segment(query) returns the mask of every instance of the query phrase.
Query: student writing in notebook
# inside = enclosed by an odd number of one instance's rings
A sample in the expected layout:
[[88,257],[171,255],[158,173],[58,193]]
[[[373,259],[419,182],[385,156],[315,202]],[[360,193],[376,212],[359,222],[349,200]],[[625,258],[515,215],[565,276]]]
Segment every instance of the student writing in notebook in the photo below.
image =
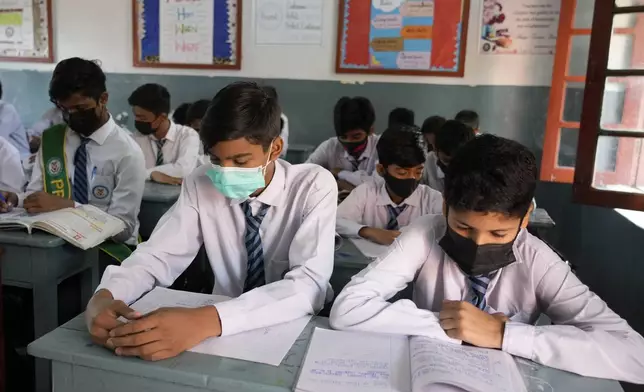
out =
[[[331,326],[342,329],[426,336],[438,322],[448,336],[476,346],[496,349],[552,367],[589,376],[644,383],[644,339],[574,275],[567,264],[544,243],[526,231],[537,181],[536,159],[528,149],[516,142],[490,135],[482,135],[468,143],[457,152],[446,175],[444,216],[423,216],[406,229],[385,254],[353,278],[339,295],[331,312]],[[386,301],[414,281],[414,300]],[[534,326],[542,311],[555,325]]]
[[383,133],[378,142],[377,147],[379,162],[376,169],[379,174],[356,188],[338,207],[336,229],[338,234],[349,237],[361,237],[382,245],[390,245],[400,233],[400,228],[406,226],[413,220],[425,214],[442,214],[443,199],[441,194],[425,185],[419,185],[424,168],[426,147],[422,135],[417,127],[409,126],[394,126]]
[[320,144],[306,162],[317,164],[332,172],[338,181],[340,189],[349,191],[369,179],[375,170],[377,159],[376,146],[379,136],[374,134],[375,111],[370,101],[363,97],[343,97],[336,104],[334,111],[334,124],[336,136]]
[[159,183],[177,185],[181,184],[183,178],[192,172],[197,165],[200,143],[198,135],[192,128],[174,123],[169,117],[171,103],[170,94],[166,88],[158,84],[145,84],[136,89],[130,96],[128,100],[135,118],[135,127],[137,131],[133,136],[143,152],[144,156],[148,179]]
[[437,116],[431,116],[426,119],[423,123],[421,127],[421,131],[425,139],[427,146],[428,154],[435,150],[435,140],[437,132],[442,128],[446,121],[445,117]]
[[[233,83],[220,91],[214,98],[201,127],[201,138],[213,162],[199,168],[184,180],[180,197],[173,207],[161,220],[149,241],[140,245],[130,258],[120,266],[107,268],[97,292],[88,305],[86,315],[91,336],[96,343],[115,349],[116,354],[154,360],[171,357],[191,348],[207,338],[228,335],[289,321],[318,312],[332,295],[328,282],[333,268],[337,187],[332,175],[318,166],[309,164],[293,165],[278,159],[282,148],[280,133],[280,106],[270,92],[254,83]],[[169,286],[190,264],[204,244],[215,278],[214,293],[235,298],[217,305],[194,309],[163,309],[146,316],[134,314],[125,306],[156,286]],[[118,320],[119,315],[132,320],[125,326]]]

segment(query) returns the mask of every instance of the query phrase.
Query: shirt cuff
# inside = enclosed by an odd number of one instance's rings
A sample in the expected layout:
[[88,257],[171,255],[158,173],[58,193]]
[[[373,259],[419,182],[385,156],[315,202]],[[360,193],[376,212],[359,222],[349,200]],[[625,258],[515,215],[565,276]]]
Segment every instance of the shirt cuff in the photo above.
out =
[[512,355],[532,360],[533,358],[535,331],[536,327],[531,325],[513,322],[507,322],[505,325],[505,329],[503,339],[502,350]]
[[354,172],[344,170],[338,173],[338,179],[343,180],[353,185],[357,186],[357,184],[355,184],[355,179],[353,175]]
[[[114,300],[119,300],[129,305],[130,305],[139,298],[132,298],[127,289],[128,283],[118,279],[112,279],[105,282],[101,282],[95,291],[95,293],[101,290],[106,290],[110,292]],[[106,274],[110,269],[119,268],[115,266],[107,266]]]
[[235,299],[215,304],[219,315],[221,323],[221,336],[227,336],[235,334],[248,329],[249,321],[245,314],[240,314],[236,301],[234,300]]
[[338,218],[336,225],[336,232],[342,236],[353,238],[361,238],[359,234],[360,230],[366,226],[362,224],[346,219],[342,218]]

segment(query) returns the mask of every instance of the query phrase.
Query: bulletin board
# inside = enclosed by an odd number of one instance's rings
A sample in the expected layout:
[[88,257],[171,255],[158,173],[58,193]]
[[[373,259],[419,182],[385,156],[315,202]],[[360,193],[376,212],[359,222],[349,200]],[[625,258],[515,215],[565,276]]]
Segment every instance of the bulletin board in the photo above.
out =
[[133,12],[134,67],[212,69],[230,69],[239,70],[241,65],[242,0],[132,0]]
[[418,75],[463,77],[466,51],[466,42],[470,0],[340,0],[338,24],[338,37],[336,57],[336,73]]
[[53,42],[52,11],[52,0],[0,0],[0,61],[40,62],[49,63],[54,63]]

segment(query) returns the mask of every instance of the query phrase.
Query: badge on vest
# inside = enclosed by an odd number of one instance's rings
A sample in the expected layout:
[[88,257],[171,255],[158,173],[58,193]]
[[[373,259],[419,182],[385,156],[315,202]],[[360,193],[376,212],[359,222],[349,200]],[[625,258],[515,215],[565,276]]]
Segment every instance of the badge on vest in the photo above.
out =
[[100,200],[104,199],[108,197],[110,193],[110,191],[106,186],[102,185],[97,185],[92,188],[92,194],[95,198]]
[[47,167],[47,171],[50,176],[56,176],[60,175],[63,167],[62,161],[58,158],[56,157],[52,157],[54,158],[49,159],[46,166]]

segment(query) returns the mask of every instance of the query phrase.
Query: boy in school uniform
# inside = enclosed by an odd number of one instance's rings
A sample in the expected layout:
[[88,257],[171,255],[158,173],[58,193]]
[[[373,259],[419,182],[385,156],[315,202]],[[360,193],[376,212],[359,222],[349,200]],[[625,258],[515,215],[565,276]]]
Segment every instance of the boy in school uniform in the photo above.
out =
[[337,136],[329,139],[318,146],[308,159],[307,163],[317,164],[332,172],[338,181],[338,185],[341,190],[350,191],[370,178],[375,170],[377,159],[376,145],[380,136],[374,134],[374,124],[376,119],[374,107],[366,97],[343,97],[336,104],[334,111],[334,125]]
[[[462,147],[453,159],[445,179],[445,201],[444,216],[437,215],[421,217],[401,235],[387,253],[353,278],[340,294],[331,312],[331,325],[338,329],[381,332],[442,338],[446,335],[478,347],[497,349],[548,366],[588,376],[644,383],[644,339],[574,275],[567,264],[544,243],[526,230],[537,181],[536,159],[528,149],[516,142],[491,135],[482,135]],[[414,300],[386,301],[414,281]],[[555,325],[534,326],[542,311]]]
[[[316,165],[293,165],[278,159],[282,148],[280,133],[280,109],[276,99],[265,89],[254,83],[240,82],[225,87],[214,98],[202,125],[201,139],[212,159],[212,164],[202,166],[185,179],[178,202],[162,219],[148,242],[140,245],[130,258],[120,266],[107,268],[98,290],[88,305],[86,315],[90,334],[95,342],[116,350],[116,355],[140,357],[147,360],[159,360],[175,356],[210,337],[224,336],[293,320],[320,311],[330,290],[328,283],[333,267],[337,187],[331,174]],[[198,309],[163,309],[148,315],[138,315],[126,306],[156,286],[170,286],[194,259],[203,243],[215,275],[214,294],[230,296],[235,299]],[[132,320],[125,325],[118,321],[120,315]]]
[[426,119],[423,123],[421,127],[421,131],[425,139],[427,145],[427,149],[428,153],[429,153],[435,150],[435,142],[436,134],[445,123],[446,119],[441,116],[431,116]]
[[134,140],[116,124],[107,109],[108,95],[106,88],[106,77],[101,69],[95,62],[78,58],[71,58],[62,61],[55,67],[49,89],[50,99],[62,110],[65,123],[46,130],[42,136],[43,143],[36,157],[32,176],[25,194],[5,193],[6,199],[14,205],[23,206],[30,213],[48,212],[85,204],[90,204],[123,221],[127,228],[113,239],[115,244],[103,244],[103,249],[119,261],[130,252],[122,243],[134,246],[138,243],[138,217],[146,175],[143,154]]
[[470,110],[463,110],[455,115],[455,120],[461,122],[466,125],[472,128],[477,136],[480,132],[480,119],[479,115],[476,111]]
[[407,126],[415,126],[415,114],[412,110],[405,108],[395,108],[389,113],[388,122],[388,129],[393,127],[402,125]]
[[135,117],[135,127],[137,132],[132,136],[140,147],[144,154],[148,180],[164,184],[180,185],[183,178],[190,174],[197,166],[198,156],[200,143],[198,134],[190,127],[177,124],[169,119],[170,103],[170,94],[166,88],[157,84],[145,84],[136,89],[131,95],[128,100]]
[[192,103],[183,103],[177,107],[170,115],[170,116],[174,122],[175,123],[181,125],[188,125],[187,118],[187,113]]
[[456,120],[449,120],[444,123],[436,134],[434,141],[435,150],[428,154],[423,175],[422,183],[440,192],[443,192],[445,173],[455,152],[462,146],[474,138],[475,134],[472,128]]
[[22,192],[26,183],[19,152],[16,147],[11,144],[8,140],[3,137],[0,137],[0,190],[17,193]]
[[10,103],[3,100],[3,91],[1,81],[0,83],[0,137],[3,137],[11,143],[19,152],[21,160],[25,160],[29,157],[30,149],[26,131],[18,113],[14,106]]
[[201,128],[202,121],[205,116],[210,104],[211,100],[199,100],[190,105],[187,111],[186,116],[186,125],[197,131],[198,134]]
[[442,214],[443,200],[441,193],[420,183],[425,161],[425,143],[422,135],[417,127],[399,126],[387,130],[380,136],[377,146],[379,160],[377,171],[380,176],[364,183],[351,192],[338,208],[336,231],[342,236],[366,239],[382,245],[390,245],[400,234],[400,228],[407,226],[415,219],[425,214]]

